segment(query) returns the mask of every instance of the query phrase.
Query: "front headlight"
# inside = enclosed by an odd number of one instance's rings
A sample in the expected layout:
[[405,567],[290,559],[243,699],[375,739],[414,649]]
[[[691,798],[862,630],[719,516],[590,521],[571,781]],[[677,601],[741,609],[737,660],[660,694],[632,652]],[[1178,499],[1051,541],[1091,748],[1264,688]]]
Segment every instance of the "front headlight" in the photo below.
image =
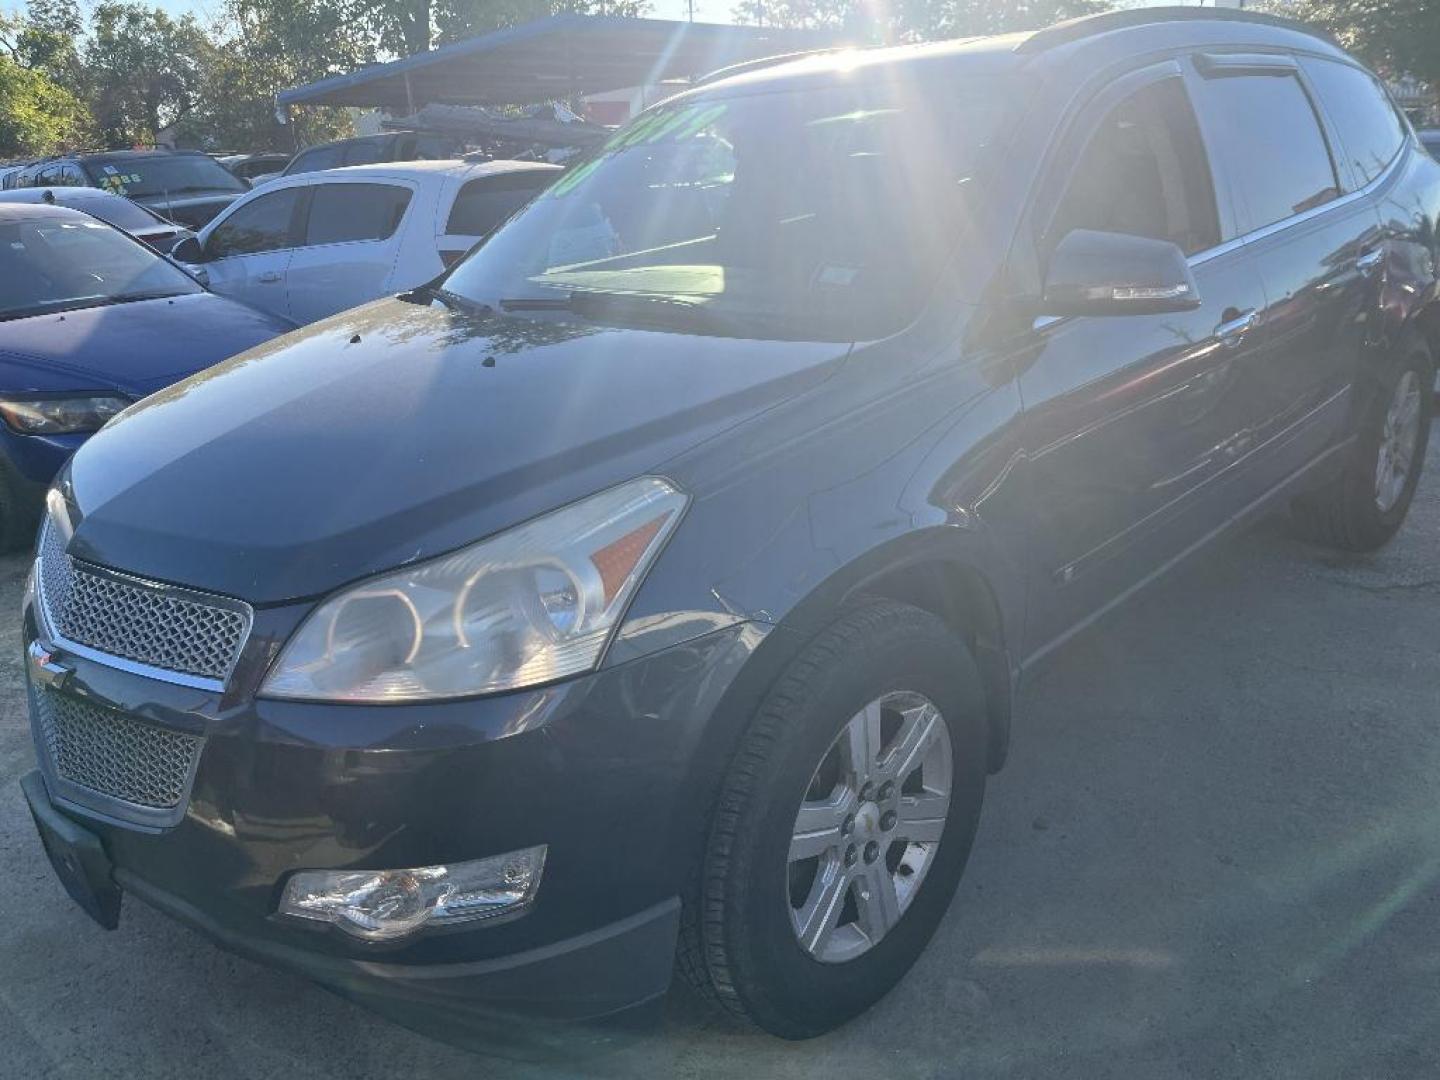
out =
[[13,431],[22,434],[56,434],[87,433],[96,431],[131,403],[126,399],[112,394],[69,398],[0,399],[0,416]]
[[446,556],[360,583],[321,602],[285,647],[261,689],[262,697],[357,702],[388,702],[448,698],[517,689],[580,673],[593,667],[643,575],[680,519],[687,498],[661,478],[644,477],[598,494]]

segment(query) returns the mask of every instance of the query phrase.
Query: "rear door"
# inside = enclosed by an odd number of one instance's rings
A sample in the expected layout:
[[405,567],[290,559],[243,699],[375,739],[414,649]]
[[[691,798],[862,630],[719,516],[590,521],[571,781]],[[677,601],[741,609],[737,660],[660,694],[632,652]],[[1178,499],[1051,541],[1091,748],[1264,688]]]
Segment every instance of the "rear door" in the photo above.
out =
[[1244,374],[1244,391],[1259,409],[1254,433],[1261,481],[1274,484],[1305,466],[1348,431],[1349,393],[1372,320],[1380,261],[1378,216],[1369,201],[1353,195],[1354,182],[1296,59],[1286,55],[1197,54],[1191,86],[1209,146],[1230,189],[1245,246],[1259,270],[1266,292],[1263,352]]
[[211,290],[281,316],[287,313],[286,277],[297,239],[303,187],[289,187],[259,195],[224,214],[203,233],[202,247],[205,257],[204,266]]
[[557,178],[561,170],[529,169],[470,179],[460,186],[452,203],[441,202],[436,241],[441,261],[445,268],[452,266],[476,243],[495,229]]
[[414,197],[414,186],[401,180],[325,180],[310,185],[301,243],[293,255],[288,272],[288,315],[298,322],[307,323],[382,296],[388,291],[398,252],[399,232]]

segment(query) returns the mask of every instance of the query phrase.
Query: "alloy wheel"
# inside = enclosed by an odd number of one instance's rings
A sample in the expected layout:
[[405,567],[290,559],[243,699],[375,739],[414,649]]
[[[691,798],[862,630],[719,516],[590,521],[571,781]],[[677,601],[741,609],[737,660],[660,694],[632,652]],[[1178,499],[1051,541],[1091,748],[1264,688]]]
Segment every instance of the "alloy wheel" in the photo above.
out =
[[1400,501],[1420,449],[1418,443],[1421,424],[1422,402],[1420,380],[1414,370],[1406,370],[1399,381],[1384,419],[1376,466],[1375,485],[1375,502],[1381,513],[1389,513]]
[[865,954],[894,929],[913,901],[935,859],[949,811],[952,781],[952,751],[949,731],[940,710],[922,694],[896,690],[875,699],[848,721],[819,763],[799,809],[792,832],[787,870],[791,923],[800,944],[816,961],[844,963]]

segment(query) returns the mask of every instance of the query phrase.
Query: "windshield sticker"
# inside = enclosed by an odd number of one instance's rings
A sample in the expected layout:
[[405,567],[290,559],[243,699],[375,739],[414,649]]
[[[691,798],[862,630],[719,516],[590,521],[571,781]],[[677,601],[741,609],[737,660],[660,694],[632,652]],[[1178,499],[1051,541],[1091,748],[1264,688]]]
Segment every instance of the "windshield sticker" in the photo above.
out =
[[103,170],[105,173],[113,175],[118,171],[115,166],[107,164],[103,166]]

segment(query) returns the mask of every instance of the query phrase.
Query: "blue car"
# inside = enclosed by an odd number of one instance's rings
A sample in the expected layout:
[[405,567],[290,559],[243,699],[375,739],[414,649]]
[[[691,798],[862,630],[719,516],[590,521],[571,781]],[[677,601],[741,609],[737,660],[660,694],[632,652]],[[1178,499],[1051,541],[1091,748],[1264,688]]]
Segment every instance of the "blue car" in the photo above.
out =
[[192,277],[132,237],[84,213],[51,205],[0,205],[0,455],[0,546],[9,549],[30,538],[45,488],[68,456],[105,422],[134,401],[290,329],[291,323],[209,292]]

